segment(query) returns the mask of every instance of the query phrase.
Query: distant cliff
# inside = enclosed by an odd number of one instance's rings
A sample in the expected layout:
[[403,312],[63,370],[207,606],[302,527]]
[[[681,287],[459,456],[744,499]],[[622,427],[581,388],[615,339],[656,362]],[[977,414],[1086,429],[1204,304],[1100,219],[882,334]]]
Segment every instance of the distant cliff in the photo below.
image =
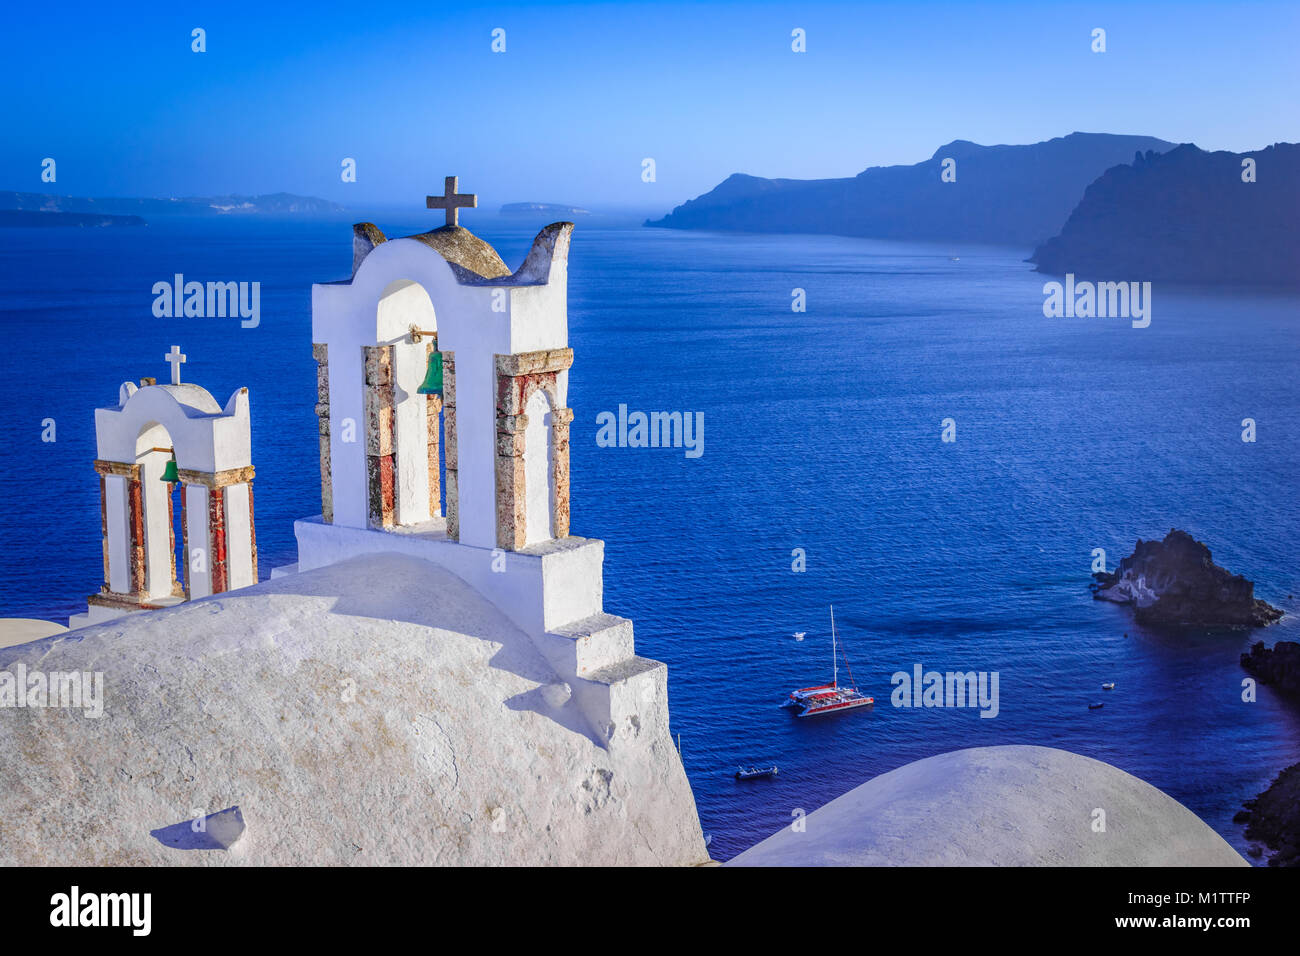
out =
[[[1300,233],[1295,224],[1300,211],[1300,145],[1282,143],[1251,153],[1207,152],[1186,144],[1163,154],[1139,153],[1130,164],[1112,168],[1090,186],[1058,235],[1038,247],[1031,259],[1041,273],[1072,274],[1097,278],[1300,286]],[[1242,182],[1244,159],[1254,159],[1256,182]]]
[[331,215],[345,212],[345,208],[333,202],[313,197],[304,197],[286,193],[250,196],[191,197],[185,198],[97,198],[64,196],[40,193],[0,191],[0,209],[9,210],[127,216],[183,215],[188,216],[249,215]]
[[[1077,133],[1035,144],[987,146],[959,140],[940,147],[929,160],[914,165],[869,168],[854,178],[804,181],[733,175],[708,193],[677,207],[668,216],[645,225],[674,228],[775,233],[819,233],[878,238],[945,240],[1012,244],[1030,247],[1057,233],[1089,185],[1111,167],[1130,161],[1136,150],[1168,150],[1174,145],[1152,137]],[[943,182],[944,159],[954,159],[955,182]]]

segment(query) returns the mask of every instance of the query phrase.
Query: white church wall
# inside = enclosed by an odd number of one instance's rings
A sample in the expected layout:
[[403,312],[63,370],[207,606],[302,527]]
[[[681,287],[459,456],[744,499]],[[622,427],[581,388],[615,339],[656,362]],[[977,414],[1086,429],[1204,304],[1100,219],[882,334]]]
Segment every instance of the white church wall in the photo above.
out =
[[533,635],[602,613],[603,541],[574,538],[541,546],[538,553],[502,552],[494,548],[471,548],[461,543],[418,535],[326,525],[318,518],[297,520],[294,525],[298,546],[300,572],[338,563],[358,555],[396,552],[420,558],[446,568],[493,601],[524,632]]
[[524,412],[528,422],[525,431],[524,465],[526,506],[526,546],[552,539],[554,480],[550,434],[550,400],[542,389],[537,389],[529,399]]
[[131,588],[130,568],[129,503],[128,498],[127,479],[118,475],[109,475],[104,478],[109,557],[109,586],[112,591],[121,594],[129,592]]
[[249,486],[243,482],[222,488],[226,537],[228,591],[257,583],[252,569],[252,531],[249,501]]
[[[190,600],[210,595],[212,591],[211,569],[213,556],[209,553],[209,522],[208,489],[201,485],[188,485],[185,491],[186,499],[185,518],[188,549],[185,556],[188,570],[189,593]],[[202,558],[196,570],[195,550],[202,550]]]
[[[542,556],[543,626],[546,631],[603,612],[603,556],[604,542],[598,539],[568,539],[543,547],[546,553]],[[581,542],[580,546],[570,546],[574,541]]]
[[495,375],[491,352],[480,361],[464,361],[459,351],[456,362],[458,495],[460,518],[460,541],[471,546],[490,548],[496,547],[496,516],[495,465],[496,443]]
[[546,350],[567,347],[567,297],[562,275],[558,289],[555,285],[514,287],[509,290],[510,315],[509,346],[500,350],[503,354]]
[[[145,451],[139,459],[146,558],[145,567],[146,571],[145,590],[148,597],[167,597],[172,594],[171,557],[171,527],[169,521],[168,494],[172,486],[162,480],[163,469],[172,456],[165,451]],[[143,441],[168,441],[166,434],[154,428],[141,436]]]

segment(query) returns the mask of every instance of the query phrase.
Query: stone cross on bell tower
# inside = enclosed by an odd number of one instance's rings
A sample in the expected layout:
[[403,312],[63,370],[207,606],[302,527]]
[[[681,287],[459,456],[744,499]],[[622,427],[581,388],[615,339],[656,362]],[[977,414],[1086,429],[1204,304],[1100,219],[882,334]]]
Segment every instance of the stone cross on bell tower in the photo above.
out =
[[458,214],[459,208],[477,208],[477,194],[457,194],[458,184],[458,177],[448,175],[445,179],[444,196],[426,196],[427,209],[444,209],[446,213],[446,227],[458,227]]

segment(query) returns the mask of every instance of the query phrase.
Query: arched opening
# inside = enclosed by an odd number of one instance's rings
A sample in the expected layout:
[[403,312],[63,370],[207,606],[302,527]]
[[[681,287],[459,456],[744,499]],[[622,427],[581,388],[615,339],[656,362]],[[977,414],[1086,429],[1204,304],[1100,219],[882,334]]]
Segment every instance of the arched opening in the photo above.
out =
[[527,401],[524,411],[527,421],[524,440],[524,474],[526,501],[526,519],[525,544],[529,545],[551,539],[553,535],[553,505],[555,497],[553,451],[551,437],[551,400],[544,388],[537,388]]
[[178,517],[174,496],[178,485],[163,480],[164,472],[174,453],[172,440],[166,428],[157,422],[151,422],[143,426],[137,438],[135,462],[140,468],[140,506],[143,541],[135,546],[143,552],[132,556],[133,561],[143,561],[143,578],[140,584],[141,596],[147,599],[162,599],[178,595],[181,591],[177,577],[177,521],[184,521],[183,511]]
[[[410,527],[435,522],[441,526],[447,513],[446,418],[451,412],[444,406],[444,395],[422,392],[431,361],[440,362],[437,354],[437,321],[432,302],[423,286],[411,280],[396,280],[387,286],[377,304],[377,326],[390,345],[375,348],[388,350],[387,356],[373,353],[367,357],[367,389],[373,390],[367,401],[378,413],[367,413],[367,428],[390,429],[389,434],[368,442],[367,455],[381,460],[368,462],[368,482],[386,482],[384,489],[371,489],[372,525]],[[375,368],[386,360],[389,366],[387,374]],[[384,513],[376,522],[376,509]],[[391,505],[383,496],[391,494]]]

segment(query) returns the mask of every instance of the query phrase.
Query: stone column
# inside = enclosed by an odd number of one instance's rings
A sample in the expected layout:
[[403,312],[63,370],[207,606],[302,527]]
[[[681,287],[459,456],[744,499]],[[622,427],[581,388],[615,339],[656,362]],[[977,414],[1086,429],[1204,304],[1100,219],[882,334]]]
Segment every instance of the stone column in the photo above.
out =
[[127,480],[127,488],[131,545],[131,592],[137,599],[143,599],[146,593],[146,552],[143,507],[143,495],[139,467],[133,477]]
[[[209,500],[212,492],[199,473],[182,473],[183,516],[187,590],[188,598],[192,600],[212,594],[212,570],[209,514],[210,510]],[[196,568],[196,553],[199,549],[203,552],[201,564]]]
[[442,352],[443,364],[443,421],[445,436],[446,509],[446,532],[449,540],[459,540],[458,476],[456,399],[455,378],[455,360],[453,352]]
[[207,497],[209,541],[209,568],[211,576],[211,594],[218,594],[227,590],[227,556],[224,505],[224,498],[219,489],[210,489]]
[[103,472],[99,474],[99,483],[101,495],[101,526],[103,569],[104,578],[103,589],[111,590],[110,569],[110,553],[108,515],[108,498],[106,476]]
[[167,514],[170,568],[170,578],[174,594],[178,589],[178,584],[175,549],[175,523],[173,495],[173,483],[168,482],[167,487]]
[[142,535],[135,534],[136,519],[142,520],[139,497],[135,497],[133,509],[132,489],[140,490],[140,465],[104,460],[96,460],[93,465],[100,477],[101,499],[101,531],[103,538],[103,559],[105,578],[101,593],[125,596],[130,595],[134,586],[136,545],[143,549]]
[[439,422],[442,410],[442,397],[435,395],[427,395],[428,447],[429,512],[431,517],[440,516],[442,512],[441,497],[440,457]]
[[104,580],[99,592],[89,597],[90,604],[118,607],[139,605],[144,587],[144,551],[143,512],[141,494],[141,467],[135,464],[106,460],[95,460],[94,467],[100,477]]
[[558,405],[558,375],[572,366],[573,349],[565,348],[506,355],[499,354],[494,358],[497,381],[496,414],[496,534],[498,547],[509,550],[520,550],[527,542],[527,496],[524,453],[528,418],[524,413],[528,400],[538,388],[544,390],[552,399],[551,420],[552,479],[554,486],[552,532],[556,538],[568,535],[569,509],[568,431],[573,412]]
[[570,518],[570,478],[569,455],[570,425],[573,418],[572,408],[558,408],[551,411],[551,428],[553,483],[554,492],[553,509],[553,528],[555,539],[563,538],[569,536]]
[[205,569],[201,574],[189,573],[189,596],[193,598],[222,593],[257,582],[257,564],[252,496],[253,466],[247,466],[213,473],[182,469],[178,472],[182,482],[186,517],[186,539],[187,565],[193,573],[193,554],[190,550],[191,542],[202,541],[207,549]]
[[331,452],[328,345],[321,343],[312,343],[313,356],[317,364],[318,399],[315,409],[318,419],[320,472],[321,480],[322,514],[324,522],[332,523],[333,510],[332,495],[332,473]]
[[189,543],[189,528],[187,502],[187,487],[186,483],[181,483],[182,539],[182,546],[184,568],[183,585],[183,595],[187,601],[191,598],[193,585],[191,568],[192,561]]
[[252,584],[258,582],[258,557],[255,528],[255,521],[252,480],[247,483],[248,507],[248,520]]
[[495,480],[496,492],[496,538],[498,547],[507,550],[518,550],[526,546],[526,527],[525,436],[528,420],[525,414],[505,415],[498,413],[496,435]]
[[365,419],[368,520],[372,527],[390,529],[395,526],[396,494],[393,391],[393,348],[389,346],[363,347],[365,368]]

